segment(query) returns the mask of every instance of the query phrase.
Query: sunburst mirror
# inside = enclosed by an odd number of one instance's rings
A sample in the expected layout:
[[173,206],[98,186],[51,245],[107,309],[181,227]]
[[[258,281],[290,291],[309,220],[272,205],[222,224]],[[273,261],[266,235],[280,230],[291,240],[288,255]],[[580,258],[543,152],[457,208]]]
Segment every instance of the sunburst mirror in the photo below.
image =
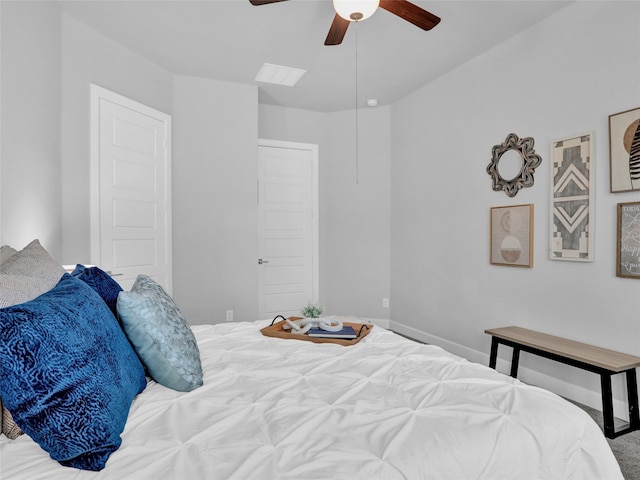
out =
[[534,152],[534,139],[530,137],[520,138],[514,133],[510,133],[501,144],[492,147],[492,159],[486,170],[492,179],[492,187],[494,191],[503,191],[510,197],[514,197],[522,187],[531,187],[534,183],[534,170],[541,164],[542,158]]

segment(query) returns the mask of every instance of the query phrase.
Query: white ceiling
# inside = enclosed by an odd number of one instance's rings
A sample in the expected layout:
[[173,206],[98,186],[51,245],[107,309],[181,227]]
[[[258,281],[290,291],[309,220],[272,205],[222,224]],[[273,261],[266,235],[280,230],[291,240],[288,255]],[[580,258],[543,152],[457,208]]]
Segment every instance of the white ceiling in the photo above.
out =
[[[317,111],[335,111],[355,108],[357,86],[358,107],[364,106],[368,98],[377,98],[380,105],[389,104],[558,11],[571,2],[555,0],[446,0],[442,1],[414,0],[415,4],[441,17],[443,21],[430,31],[424,31],[380,8],[371,18],[357,24],[351,24],[341,46],[327,46],[323,44],[334,15],[332,0],[293,0],[256,7],[247,0],[60,0],[62,10],[164,68],[177,74],[248,84],[259,85],[259,102]],[[290,87],[256,83],[254,79],[264,62],[308,70],[296,86]]]

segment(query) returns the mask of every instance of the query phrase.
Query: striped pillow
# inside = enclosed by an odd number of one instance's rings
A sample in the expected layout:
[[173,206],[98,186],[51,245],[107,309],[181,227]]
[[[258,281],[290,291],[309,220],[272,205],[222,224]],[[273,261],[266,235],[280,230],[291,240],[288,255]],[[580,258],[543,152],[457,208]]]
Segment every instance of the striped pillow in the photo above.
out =
[[0,404],[2,404],[2,431],[9,439],[13,440],[23,434],[23,433],[19,426],[15,423],[11,414],[2,403],[0,398]]

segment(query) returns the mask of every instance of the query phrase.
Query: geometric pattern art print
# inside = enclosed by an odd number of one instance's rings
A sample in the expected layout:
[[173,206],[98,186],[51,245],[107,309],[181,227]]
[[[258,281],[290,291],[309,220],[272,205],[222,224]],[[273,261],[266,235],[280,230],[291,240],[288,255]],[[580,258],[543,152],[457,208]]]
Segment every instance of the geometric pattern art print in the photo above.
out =
[[593,203],[591,197],[593,186],[592,134],[585,134],[576,137],[559,140],[552,142],[552,162],[551,173],[552,179],[551,234],[550,259],[578,261],[593,261]]

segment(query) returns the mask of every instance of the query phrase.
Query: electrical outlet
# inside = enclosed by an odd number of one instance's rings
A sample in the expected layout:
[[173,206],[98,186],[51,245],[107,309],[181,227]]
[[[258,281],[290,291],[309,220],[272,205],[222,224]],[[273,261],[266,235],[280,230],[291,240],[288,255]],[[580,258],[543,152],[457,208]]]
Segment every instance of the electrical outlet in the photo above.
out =
[[383,308],[389,308],[389,299],[387,298],[383,298],[382,300],[382,304]]
[[227,310],[226,313],[226,321],[229,322],[233,322],[234,317],[234,313],[233,310]]

